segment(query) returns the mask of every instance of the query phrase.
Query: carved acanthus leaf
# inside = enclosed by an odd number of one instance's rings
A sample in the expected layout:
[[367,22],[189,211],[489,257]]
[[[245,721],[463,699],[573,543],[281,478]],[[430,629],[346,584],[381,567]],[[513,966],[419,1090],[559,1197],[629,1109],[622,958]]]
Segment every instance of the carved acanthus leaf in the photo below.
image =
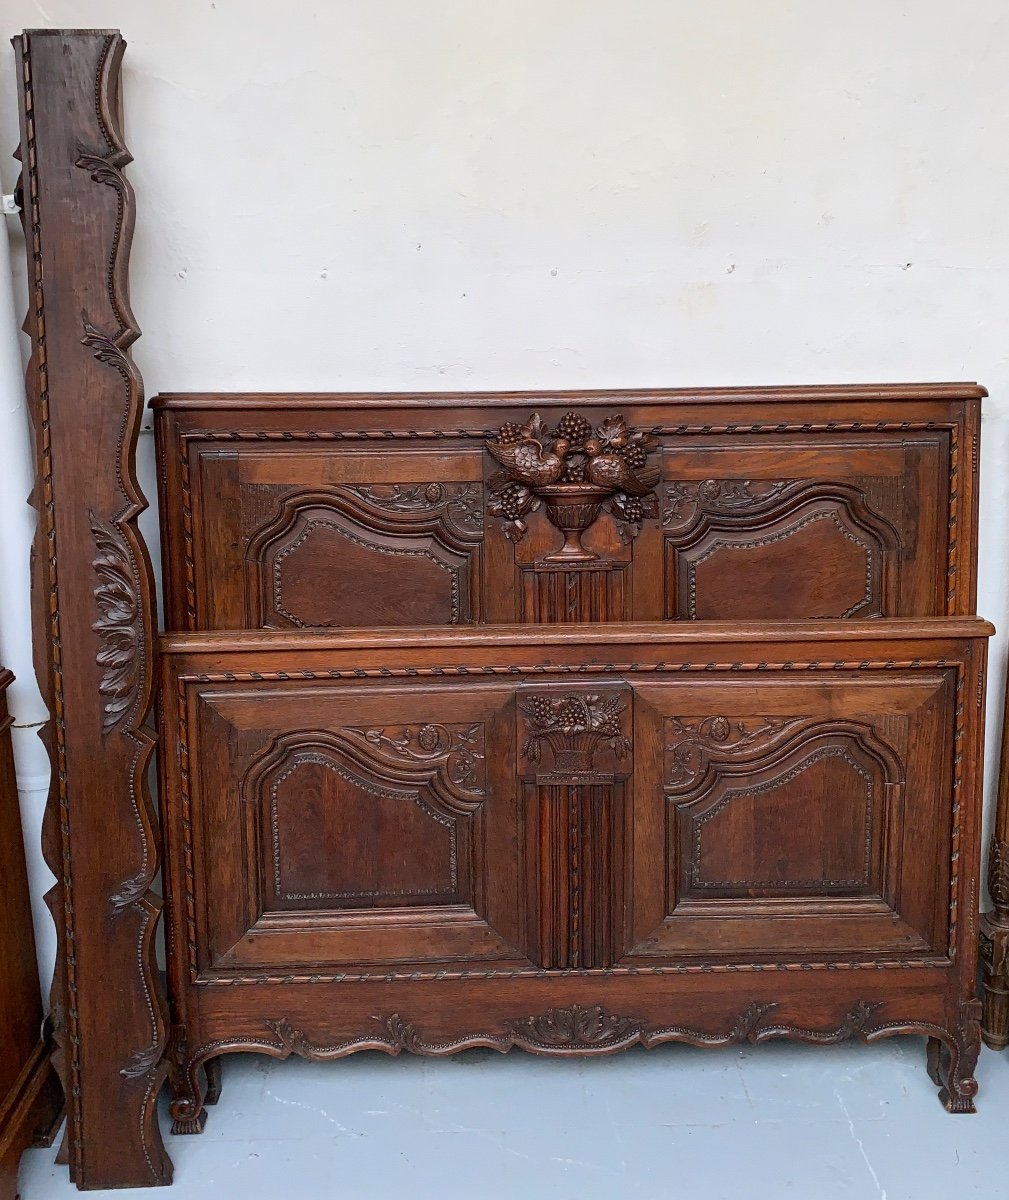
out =
[[132,1079],[144,1076],[158,1064],[164,1056],[165,1048],[165,1042],[163,1038],[153,1042],[149,1047],[132,1052],[126,1065],[120,1070],[120,1074],[123,1078]]
[[588,1009],[576,1004],[568,1007],[551,1009],[540,1015],[509,1021],[507,1025],[515,1045],[538,1048],[543,1047],[592,1050],[628,1045],[639,1039],[644,1029],[644,1022],[631,1017],[609,1014],[598,1004]]
[[144,636],[143,615],[131,553],[124,537],[114,526],[102,522],[91,513],[91,529],[97,553],[93,563],[98,582],[93,591],[100,616],[92,627],[100,637],[96,659],[100,672],[99,691],[103,699],[102,721],[103,733],[109,733],[136,704],[142,681],[140,654]]

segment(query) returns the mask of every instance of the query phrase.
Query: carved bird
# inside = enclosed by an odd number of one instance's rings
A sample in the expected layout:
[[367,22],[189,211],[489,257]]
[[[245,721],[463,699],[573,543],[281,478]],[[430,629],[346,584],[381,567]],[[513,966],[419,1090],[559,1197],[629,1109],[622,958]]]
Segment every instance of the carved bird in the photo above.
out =
[[565,459],[571,443],[566,439],[560,438],[553,441],[551,449],[547,452],[539,440],[531,438],[523,438],[512,444],[506,444],[499,441],[491,441],[487,443],[488,450],[513,478],[528,484],[534,488],[553,484],[561,478],[565,467]]
[[590,458],[586,466],[586,478],[595,485],[637,496],[645,495],[655,487],[660,477],[660,469],[656,466],[635,468],[619,454],[602,453]]

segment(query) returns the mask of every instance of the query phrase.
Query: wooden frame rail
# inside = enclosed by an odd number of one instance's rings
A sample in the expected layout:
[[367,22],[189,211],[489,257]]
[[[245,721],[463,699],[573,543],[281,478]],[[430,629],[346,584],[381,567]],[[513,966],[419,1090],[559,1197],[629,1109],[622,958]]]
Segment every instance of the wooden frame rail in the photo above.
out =
[[152,698],[153,583],[148,554],[135,522],[147,504],[136,480],[135,451],[143,407],[142,380],[128,352],[139,331],[129,306],[127,271],[134,219],[133,191],[122,170],[132,160],[121,133],[120,74],[125,43],[117,31],[32,30],[14,39],[20,104],[23,218],[27,246],[30,296],[25,328],[33,342],[27,382],[38,472],[32,500],[40,515],[33,556],[33,599],[36,670],[51,717],[44,734],[53,768],[43,834],[45,857],[57,880],[47,898],[58,932],[58,959],[51,1000],[57,1046],[56,1062],[67,1096],[68,1123],[62,1153],[81,1188],[141,1186],[171,1182],[171,1170],[157,1124],[155,1101],[165,1073],[166,1011],[153,945],[162,902],[150,889],[159,867],[158,833],[145,779],[154,739],[146,727]]

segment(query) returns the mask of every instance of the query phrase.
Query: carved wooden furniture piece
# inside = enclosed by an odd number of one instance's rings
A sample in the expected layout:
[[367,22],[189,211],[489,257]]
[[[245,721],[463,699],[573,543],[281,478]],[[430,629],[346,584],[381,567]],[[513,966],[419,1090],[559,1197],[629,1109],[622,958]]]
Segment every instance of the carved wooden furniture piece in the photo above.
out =
[[63,1106],[62,1094],[50,1061],[51,1048],[43,1031],[43,1018],[18,797],[10,735],[11,719],[7,712],[6,692],[13,678],[10,672],[0,668],[0,915],[0,1123],[0,1200],[16,1200],[18,1162],[25,1147],[50,1134]]
[[987,625],[976,619],[729,626],[704,624],[360,632],[307,638],[302,634],[174,634],[162,642],[165,752],[161,757],[173,1031],[173,1113],[177,1132],[197,1132],[204,1122],[200,1064],[235,1049],[333,1059],[361,1048],[443,1055],[470,1045],[552,1054],[597,1053],[679,1039],[700,1045],[787,1036],[821,1043],[915,1031],[931,1038],[931,1067],[950,1111],[972,1111],[980,1009],[975,993],[980,752]]
[[[172,1178],[154,1107],[167,1074],[176,1132],[198,1132],[220,1090],[220,1055],[239,1048],[331,1059],[365,1048],[439,1055],[473,1046],[588,1055],[678,1040],[706,1046],[787,1036],[822,1043],[916,1031],[929,1037],[929,1068],[950,1111],[972,1111],[980,1033],[974,976],[986,624],[975,618],[979,405],[985,390],[974,384],[476,395],[165,395],[156,405],[168,633],[157,652],[150,564],[135,522],[145,503],[134,470],[143,388],[128,349],[138,334],[125,286],[135,212],[119,118],[122,39],[113,31],[32,31],[16,39],[32,347],[28,379],[36,452],[35,641],[54,774],[43,836],[60,950],[52,997],[56,1063],[69,1101],[63,1156],[80,1188],[162,1185]],[[153,677],[158,669],[164,857],[146,786]],[[161,903],[150,887],[163,864],[168,903],[169,1014],[153,950]]]
[[161,510],[168,627],[177,629],[298,628],[345,626],[647,620],[966,615],[975,612],[978,432],[982,389],[974,383],[730,390],[442,395],[162,395],[153,401],[163,484]]
[[987,875],[988,891],[994,907],[981,916],[981,957],[984,969],[984,1002],[982,1028],[985,1043],[994,1050],[1004,1050],[1009,1044],[1009,720],[1009,707],[1003,714],[1001,757],[994,826],[989,844]]
[[52,781],[43,834],[45,857],[57,880],[48,897],[60,946],[51,1004],[68,1117],[62,1153],[78,1186],[89,1188],[167,1183],[171,1177],[155,1114],[167,1029],[154,946],[161,901],[149,888],[160,867],[157,827],[145,784],[153,739],[146,726],[152,691],[153,589],[147,550],[135,527],[145,502],[135,479],[135,449],[143,404],[142,382],[128,351],[139,332],[128,304],[127,267],[134,222],[134,194],[122,171],[130,161],[120,126],[120,73],[124,44],[117,32],[40,30],[15,38],[21,123],[22,213],[28,254],[29,306],[25,327],[33,342],[27,382],[38,475],[32,500],[40,515],[33,556],[35,662],[41,690],[52,718],[45,735],[52,763]]

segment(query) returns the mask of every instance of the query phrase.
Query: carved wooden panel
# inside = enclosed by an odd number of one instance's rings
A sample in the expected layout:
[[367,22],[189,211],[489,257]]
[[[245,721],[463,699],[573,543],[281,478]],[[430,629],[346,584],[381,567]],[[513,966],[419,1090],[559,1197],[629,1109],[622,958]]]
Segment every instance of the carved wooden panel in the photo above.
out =
[[[250,692],[232,695],[219,687],[202,690],[193,709],[192,734],[183,734],[182,749],[191,766],[172,812],[197,834],[182,846],[181,871],[186,884],[186,907],[202,911],[185,933],[191,978],[215,977],[240,967],[280,967],[307,960],[329,964],[449,959],[471,954],[523,962],[516,884],[509,894],[505,881],[516,876],[517,819],[512,786],[497,789],[489,806],[487,780],[512,733],[509,699],[496,688],[475,696],[459,688],[436,696],[396,685],[313,691],[310,710],[304,707],[304,694],[266,680]],[[487,882],[491,869],[505,891]],[[214,846],[202,833],[216,830]]]
[[[869,725],[793,719],[761,723],[748,732],[744,723],[718,717],[687,720],[668,718],[666,746],[673,765],[667,776],[667,794],[675,798],[678,826],[676,836],[681,866],[679,897],[720,896],[882,895],[881,858],[887,803],[899,805],[904,770],[891,749],[879,742]],[[709,756],[702,779],[686,791],[680,757],[686,745],[699,743],[699,751]],[[738,741],[725,747],[714,739],[732,724],[740,730]]]
[[122,135],[120,75],[125,43],[115,31],[32,30],[15,39],[20,113],[21,189],[30,296],[25,328],[33,341],[27,379],[37,470],[32,502],[40,514],[33,556],[34,660],[51,719],[44,736],[52,761],[52,781],[44,825],[44,854],[57,880],[47,897],[58,935],[57,967],[51,998],[57,1048],[55,1059],[66,1092],[68,1121],[61,1154],[79,1188],[135,1187],[169,1183],[172,1168],[163,1148],[156,1109],[169,1031],[155,945],[162,900],[150,889],[161,865],[157,824],[145,783],[153,739],[147,727],[152,695],[153,586],[147,552],[135,522],[147,503],[137,483],[134,454],[143,408],[142,382],[129,351],[140,332],[130,308],[127,276],[135,213],[133,190],[123,172],[131,160]]
[[840,622],[799,625],[630,624],[614,628],[379,633],[175,635],[164,642],[165,738],[179,753],[165,759],[162,790],[172,904],[171,977],[184,1049],[173,1077],[173,1117],[181,1132],[203,1126],[201,1063],[233,1048],[329,1059],[364,1049],[442,1055],[470,1046],[582,1055],[679,1039],[703,1046],[780,1036],[822,1042],[916,1031],[932,1038],[929,1063],[949,1109],[971,1110],[979,1030],[975,992],[980,740],[986,624],[946,619],[934,622]]
[[829,481],[712,480],[667,483],[665,498],[667,616],[706,619],[868,617],[899,613],[899,535],[891,523],[868,504],[862,489]]
[[625,620],[630,618],[630,594],[627,585],[628,564],[622,562],[601,564],[587,562],[559,568],[539,563],[521,566],[521,604],[519,616],[522,622],[535,624],[550,623],[571,624]]
[[[409,904],[466,902],[470,891],[468,841],[459,838],[458,822],[482,796],[484,742],[482,725],[420,725],[296,733],[279,739],[243,780],[243,799],[256,811],[251,836],[260,846],[259,901],[267,908],[374,907]],[[387,845],[409,847],[409,853],[393,856],[383,853]]]
[[650,706],[638,708],[638,722],[663,752],[654,769],[636,773],[635,828],[652,831],[661,822],[663,842],[639,836],[635,846],[636,956],[705,954],[716,936],[725,949],[747,954],[784,950],[795,942],[843,951],[858,945],[880,954],[941,953],[949,946],[949,915],[942,906],[951,884],[944,846],[941,783],[952,771],[958,681],[954,672],[938,668],[890,673],[874,693],[859,686],[857,672],[836,669],[816,683],[779,681],[761,694],[723,693],[718,684],[664,689],[650,684],[638,692]]
[[156,400],[156,431],[161,464],[163,541],[170,628],[204,629],[344,625],[506,623],[568,624],[599,621],[904,616],[967,613],[975,606],[977,441],[982,390],[973,384],[709,391],[440,395],[168,395]]
[[531,687],[520,698],[520,745],[516,764],[523,777],[522,801],[525,830],[525,870],[530,952],[543,967],[584,968],[612,966],[619,956],[624,898],[623,866],[625,814],[625,786],[632,750],[629,705],[633,695],[626,689],[584,687],[577,690]]
[[329,492],[296,492],[286,496],[274,517],[251,536],[245,554],[247,606],[256,626],[306,628],[339,625],[464,624],[473,621],[473,535],[479,532],[472,505],[480,494],[475,485],[431,485],[423,489],[351,489]]

